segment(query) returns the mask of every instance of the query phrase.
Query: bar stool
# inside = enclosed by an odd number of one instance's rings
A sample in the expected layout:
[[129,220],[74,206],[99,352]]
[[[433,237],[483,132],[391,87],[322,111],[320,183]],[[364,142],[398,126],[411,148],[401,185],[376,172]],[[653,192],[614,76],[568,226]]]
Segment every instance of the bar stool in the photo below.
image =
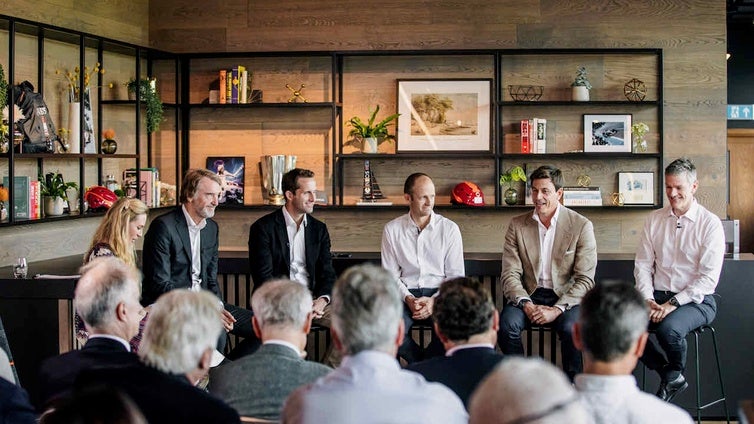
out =
[[[727,423],[730,424],[730,416],[728,410],[719,355],[715,329],[710,325],[705,324],[689,332],[694,335],[694,351],[695,359],[694,363],[696,382],[696,404],[695,408],[696,412],[697,423],[701,424],[701,411],[709,407],[722,402]],[[721,397],[702,405],[701,393],[700,374],[701,362],[700,357],[699,338],[707,332],[711,333],[719,384]],[[642,390],[644,390],[646,381],[646,365],[642,370]]]
[[532,335],[536,333],[538,336],[538,355],[544,359],[545,347],[544,348],[545,340],[545,333],[549,333],[551,335],[550,346],[550,360],[552,364],[556,364],[557,360],[556,351],[557,353],[557,333],[551,325],[539,325],[528,323],[524,330],[527,331],[526,352],[526,356],[532,356],[533,339]]

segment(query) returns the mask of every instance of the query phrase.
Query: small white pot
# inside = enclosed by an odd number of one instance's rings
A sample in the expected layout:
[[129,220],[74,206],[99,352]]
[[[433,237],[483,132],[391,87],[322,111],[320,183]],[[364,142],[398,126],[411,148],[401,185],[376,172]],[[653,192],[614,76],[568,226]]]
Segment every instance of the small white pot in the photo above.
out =
[[590,101],[590,93],[586,86],[572,86],[572,101]]
[[370,138],[363,138],[362,152],[365,153],[377,153],[378,151],[378,139],[373,137],[368,137]]
[[65,202],[62,197],[58,197],[44,196],[44,208],[45,216],[58,216],[62,215],[64,210]]

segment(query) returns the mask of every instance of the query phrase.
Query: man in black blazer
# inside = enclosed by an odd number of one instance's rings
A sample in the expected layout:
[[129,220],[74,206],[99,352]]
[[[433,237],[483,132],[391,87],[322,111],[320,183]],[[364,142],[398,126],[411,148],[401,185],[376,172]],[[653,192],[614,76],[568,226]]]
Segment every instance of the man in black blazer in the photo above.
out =
[[407,369],[420,373],[429,381],[442,383],[454,391],[468,408],[469,399],[474,390],[484,378],[504,357],[493,349],[499,324],[499,318],[489,292],[480,282],[473,278],[461,277],[442,282],[434,304],[433,315],[435,330],[446,351],[446,357],[436,357],[409,365]]
[[56,399],[68,394],[72,388],[75,380],[81,371],[95,367],[120,366],[137,364],[138,360],[137,356],[130,352],[129,340],[137,334],[144,310],[139,302],[140,280],[137,270],[129,266],[116,257],[101,257],[93,260],[81,269],[81,276],[75,289],[75,300],[76,308],[86,325],[90,334],[88,341],[81,350],[76,350],[45,360],[40,368],[39,379],[40,405],[46,406]]
[[316,192],[316,183],[313,171],[296,168],[283,175],[282,188],[286,201],[283,207],[260,218],[251,225],[249,236],[249,253],[250,269],[256,290],[267,281],[277,278],[289,278],[308,287],[314,297],[313,306],[314,323],[330,328],[329,308],[330,296],[336,276],[332,263],[330,238],[326,225],[310,215],[313,211]]
[[[222,299],[217,277],[219,250],[218,225],[211,219],[214,215],[220,194],[222,181],[216,174],[204,169],[192,169],[184,177],[180,195],[181,206],[172,211],[153,220],[145,237],[143,251],[143,271],[144,275],[142,304],[146,306],[155,302],[159,296],[176,288],[187,288],[193,290],[206,289]],[[244,337],[254,337],[251,321],[252,312],[226,302],[222,317],[225,330]],[[219,347],[221,351],[224,344],[224,336]]]

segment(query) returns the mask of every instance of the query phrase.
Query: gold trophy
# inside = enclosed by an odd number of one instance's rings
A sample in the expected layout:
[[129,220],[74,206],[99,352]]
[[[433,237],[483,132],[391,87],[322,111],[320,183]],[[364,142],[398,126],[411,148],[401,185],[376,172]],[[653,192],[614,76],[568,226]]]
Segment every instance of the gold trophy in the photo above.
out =
[[264,203],[272,205],[282,205],[286,202],[282,188],[282,178],[285,173],[295,168],[297,156],[293,155],[266,155],[261,157],[260,165],[262,177],[262,181],[264,190]]

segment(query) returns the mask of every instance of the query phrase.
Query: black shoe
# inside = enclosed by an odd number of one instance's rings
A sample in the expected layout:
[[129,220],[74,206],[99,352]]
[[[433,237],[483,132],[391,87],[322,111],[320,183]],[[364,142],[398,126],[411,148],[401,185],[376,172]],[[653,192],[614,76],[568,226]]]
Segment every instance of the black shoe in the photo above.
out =
[[656,395],[661,399],[669,403],[675,396],[683,391],[689,387],[688,383],[681,373],[677,378],[668,382],[662,381]]

